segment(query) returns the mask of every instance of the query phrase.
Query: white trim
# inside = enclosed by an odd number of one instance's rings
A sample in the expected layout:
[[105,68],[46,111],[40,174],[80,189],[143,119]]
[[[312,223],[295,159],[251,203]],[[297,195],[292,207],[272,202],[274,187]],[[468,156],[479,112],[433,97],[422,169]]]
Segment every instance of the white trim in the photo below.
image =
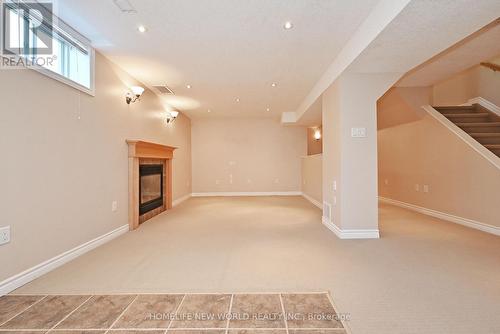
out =
[[303,192],[302,191],[302,196],[314,205],[320,209],[322,209],[322,203],[316,200],[310,196]]
[[470,106],[474,104],[478,104],[496,114],[500,117],[500,107],[499,107],[493,103],[481,97],[478,97],[470,99],[465,103],[461,105],[464,106]]
[[286,192],[212,192],[192,193],[192,197],[230,197],[263,196],[301,196],[303,192],[299,191],[290,191]]
[[326,217],[322,217],[322,223],[330,230],[340,239],[380,239],[380,234],[378,229],[357,229],[343,230],[336,226],[333,222],[329,221]]
[[66,263],[103,244],[108,242],[125,233],[129,230],[128,224],[127,224],[94,239],[56,256],[33,267],[0,282],[0,296],[7,294],[21,286],[49,272]]
[[379,197],[379,201],[414,211],[423,214],[457,224],[476,229],[485,232],[500,236],[500,227],[498,227],[483,223],[470,219],[465,218],[442,212],[434,210],[408,203],[396,200],[383,197]]
[[309,158],[318,157],[323,155],[323,153],[319,153],[310,155],[302,156],[300,157],[304,159]]
[[497,168],[500,169],[500,158],[493,153],[471,137],[471,136],[456,125],[435,109],[429,105],[421,106],[430,116],[434,118],[443,125],[455,134],[464,142],[477,152]]
[[172,206],[174,207],[178,205],[192,197],[192,194],[190,193],[177,199],[172,202]]

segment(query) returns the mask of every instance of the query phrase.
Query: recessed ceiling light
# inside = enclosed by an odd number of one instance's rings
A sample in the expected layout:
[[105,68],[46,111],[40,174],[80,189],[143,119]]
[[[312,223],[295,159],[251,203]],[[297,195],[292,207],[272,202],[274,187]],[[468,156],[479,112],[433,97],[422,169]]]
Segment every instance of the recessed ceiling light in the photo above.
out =
[[277,85],[277,83],[272,83],[271,85],[272,87],[276,87]]
[[206,111],[209,113],[212,111],[209,109]]
[[193,87],[189,84],[188,84],[185,86],[189,89],[190,89]]
[[240,98],[236,98],[235,100],[236,102],[240,102]]
[[139,26],[137,27],[139,28],[137,28],[139,32],[144,33],[148,30],[147,29],[145,26],[141,25]]
[[268,108],[265,110],[269,112],[270,110],[270,108]]
[[288,21],[284,23],[283,28],[286,30],[292,29],[293,27],[293,26],[292,22]]

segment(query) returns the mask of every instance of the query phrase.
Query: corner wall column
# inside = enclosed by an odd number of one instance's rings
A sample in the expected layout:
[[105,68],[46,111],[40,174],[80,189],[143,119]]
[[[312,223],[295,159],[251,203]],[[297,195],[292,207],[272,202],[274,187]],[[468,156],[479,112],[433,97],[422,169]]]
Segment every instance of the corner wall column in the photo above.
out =
[[324,211],[323,223],[329,228],[341,239],[374,238],[379,238],[378,221],[377,145],[377,101],[395,82],[402,75],[398,73],[367,74],[363,73],[343,73],[323,94],[323,196],[326,207],[331,206],[331,212],[330,219]]

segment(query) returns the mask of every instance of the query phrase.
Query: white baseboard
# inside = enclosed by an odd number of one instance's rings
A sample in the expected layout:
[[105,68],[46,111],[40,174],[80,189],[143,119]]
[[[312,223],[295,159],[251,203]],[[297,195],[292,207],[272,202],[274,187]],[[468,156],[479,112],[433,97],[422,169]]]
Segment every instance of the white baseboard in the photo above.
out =
[[192,197],[192,194],[188,194],[184,196],[177,199],[172,202],[172,206],[174,207],[178,205]]
[[309,201],[314,205],[320,209],[322,209],[322,205],[321,202],[320,202],[316,200],[310,196],[304,193],[302,193],[302,196]]
[[322,223],[329,229],[334,233],[335,233],[338,238],[343,239],[380,239],[380,234],[378,229],[373,229],[367,230],[369,229],[349,230],[343,230],[336,226],[333,222],[329,221],[326,217],[322,217]]
[[286,192],[210,192],[196,193],[192,193],[192,197],[230,197],[253,196],[298,196],[302,195],[302,191],[290,191]]
[[129,230],[129,225],[127,224],[94,239],[56,256],[31,268],[0,282],[0,296],[5,295],[25,284],[49,272],[66,263],[103,244],[108,242],[117,237],[125,233]]
[[412,204],[392,199],[381,197],[379,197],[379,200],[384,203],[390,204],[407,209],[430,216],[451,222],[472,228],[485,232],[500,236],[500,228],[473,220],[438,211],[422,207]]

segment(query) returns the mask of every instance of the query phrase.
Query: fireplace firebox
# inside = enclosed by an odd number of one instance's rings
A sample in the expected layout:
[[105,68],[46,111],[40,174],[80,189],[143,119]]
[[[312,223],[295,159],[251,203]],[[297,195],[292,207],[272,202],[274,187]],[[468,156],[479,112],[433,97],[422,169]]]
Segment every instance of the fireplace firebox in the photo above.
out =
[[163,172],[163,164],[145,164],[139,166],[139,214],[142,215],[164,205]]

